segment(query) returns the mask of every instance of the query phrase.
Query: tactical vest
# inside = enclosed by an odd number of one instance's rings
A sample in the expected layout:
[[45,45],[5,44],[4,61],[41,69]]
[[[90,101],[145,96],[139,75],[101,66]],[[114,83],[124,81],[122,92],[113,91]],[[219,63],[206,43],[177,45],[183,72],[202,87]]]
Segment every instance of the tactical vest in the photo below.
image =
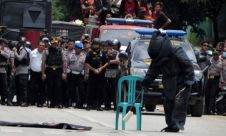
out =
[[19,61],[20,60],[15,59],[15,63],[14,61],[15,66],[19,66],[20,65],[25,66],[29,66],[30,61],[29,52],[25,49],[27,48],[23,48],[26,52],[26,54],[23,59]]
[[63,62],[62,61],[62,52],[61,48],[57,48],[49,47],[48,50],[48,52],[46,60],[46,65],[51,66],[62,66]]
[[[108,61],[113,60],[115,60],[117,56],[117,51],[113,50],[112,52],[107,52],[107,55],[106,56]],[[107,67],[110,69],[118,69],[118,65],[116,64],[111,64]]]
[[89,53],[91,57],[91,66],[98,68],[102,65],[102,53],[100,52],[90,51]]
[[6,58],[2,55],[0,53],[0,66],[6,66],[7,64],[7,58]]

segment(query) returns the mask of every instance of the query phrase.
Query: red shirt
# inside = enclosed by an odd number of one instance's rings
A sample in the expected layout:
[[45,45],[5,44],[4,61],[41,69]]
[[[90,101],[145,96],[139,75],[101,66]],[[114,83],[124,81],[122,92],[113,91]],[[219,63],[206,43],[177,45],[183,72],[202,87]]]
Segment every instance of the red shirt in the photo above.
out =
[[152,15],[152,19],[155,20],[158,14],[157,10],[156,12],[155,10]]
[[133,1],[132,3],[126,2],[125,5],[124,9],[125,9],[124,15],[131,14],[133,16],[135,16],[135,4]]

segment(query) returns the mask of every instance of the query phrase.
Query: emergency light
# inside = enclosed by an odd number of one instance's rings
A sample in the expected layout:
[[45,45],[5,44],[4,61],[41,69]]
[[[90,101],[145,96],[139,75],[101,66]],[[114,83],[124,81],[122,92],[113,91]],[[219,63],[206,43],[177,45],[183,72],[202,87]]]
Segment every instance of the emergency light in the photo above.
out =
[[146,20],[134,19],[130,19],[116,18],[107,18],[106,21],[108,23],[113,23],[122,24],[126,24],[141,25],[145,25],[145,26],[153,24],[152,23],[152,21]]
[[[183,36],[187,34],[188,33],[182,30],[161,30],[159,31],[163,34],[165,34],[169,36]],[[145,29],[141,29],[139,30],[135,30],[136,32],[137,33],[141,35],[151,35],[156,31],[158,30],[156,29],[147,29],[149,30]]]

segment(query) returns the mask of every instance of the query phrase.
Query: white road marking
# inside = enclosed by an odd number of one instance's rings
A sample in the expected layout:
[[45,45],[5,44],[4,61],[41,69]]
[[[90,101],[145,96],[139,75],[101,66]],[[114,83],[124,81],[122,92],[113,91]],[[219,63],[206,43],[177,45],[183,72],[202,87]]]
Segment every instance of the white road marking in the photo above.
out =
[[22,133],[24,131],[22,129],[14,128],[3,127],[1,128],[0,129],[1,132],[12,133]]
[[82,116],[80,113],[79,115],[74,112],[69,110],[66,110],[64,111],[72,114],[78,117],[91,122],[101,125],[101,126],[110,128],[114,129],[114,126],[110,125],[106,123],[102,122],[99,121],[94,119],[87,116]]
[[46,130],[42,132],[45,134],[49,134],[60,135],[65,134],[65,131],[61,130]]

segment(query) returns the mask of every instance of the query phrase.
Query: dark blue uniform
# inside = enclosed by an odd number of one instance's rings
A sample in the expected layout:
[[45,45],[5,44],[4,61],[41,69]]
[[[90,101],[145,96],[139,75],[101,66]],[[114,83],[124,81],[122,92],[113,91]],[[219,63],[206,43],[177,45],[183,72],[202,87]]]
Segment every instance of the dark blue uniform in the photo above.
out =
[[[103,96],[103,87],[102,83],[103,79],[103,75],[102,73],[96,74],[91,70],[89,70],[88,88],[87,103],[87,107],[90,108],[97,108],[97,109],[101,107]],[[89,64],[91,66],[96,69],[100,68],[102,66],[106,63],[106,57],[104,53],[100,51],[101,50],[95,51],[91,50],[87,55],[86,58],[85,63]]]

